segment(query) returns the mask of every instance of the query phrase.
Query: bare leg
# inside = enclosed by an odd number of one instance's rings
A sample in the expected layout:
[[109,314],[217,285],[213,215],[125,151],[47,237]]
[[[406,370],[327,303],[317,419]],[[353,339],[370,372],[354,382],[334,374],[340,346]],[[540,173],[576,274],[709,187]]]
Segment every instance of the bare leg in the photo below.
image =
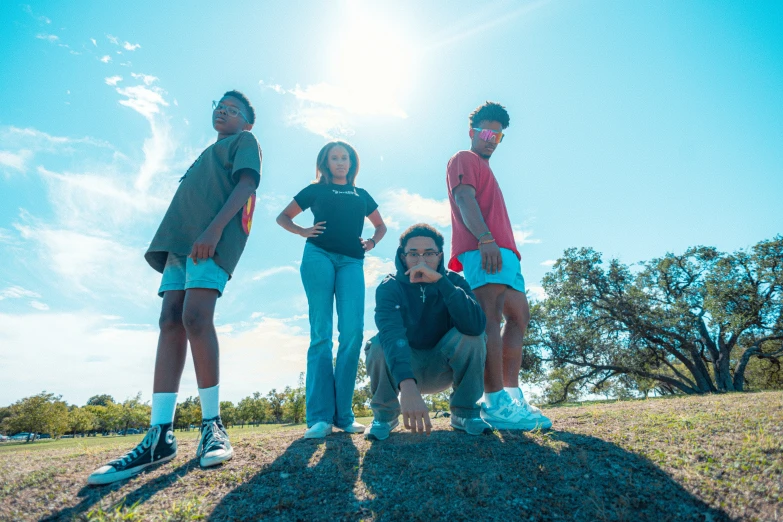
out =
[[518,379],[521,366],[524,335],[530,319],[529,305],[525,294],[510,288],[505,293],[503,312],[505,323],[502,331],[503,363],[503,386],[508,387],[518,387],[519,383]]
[[486,394],[503,390],[503,348],[500,330],[500,324],[503,316],[504,302],[507,286],[500,284],[487,284],[473,290],[475,295],[487,318],[486,330],[487,342],[487,348],[484,379],[484,390]]
[[195,288],[186,290],[183,308],[183,322],[191,348],[195,369],[198,387],[203,388],[213,387],[219,383],[219,352],[218,341],[213,321],[215,306],[218,295],[216,290]]
[[153,393],[160,393],[177,392],[184,367],[186,357],[187,343],[186,331],[182,321],[182,314],[185,291],[166,291],[164,295],[159,323],[160,331],[155,364]]

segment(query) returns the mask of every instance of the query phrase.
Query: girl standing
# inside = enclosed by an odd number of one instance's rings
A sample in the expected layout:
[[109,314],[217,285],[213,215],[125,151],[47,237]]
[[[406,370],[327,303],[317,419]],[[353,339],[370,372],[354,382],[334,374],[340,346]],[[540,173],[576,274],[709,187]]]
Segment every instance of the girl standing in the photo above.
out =
[[[332,141],[324,146],[318,154],[316,168],[316,181],[300,191],[277,218],[277,223],[288,231],[307,238],[300,269],[302,281],[308,301],[311,342],[307,353],[306,402],[307,438],[321,438],[331,434],[333,426],[349,433],[362,433],[365,427],[356,422],[352,411],[352,401],[363,333],[364,289],[363,261],[365,253],[373,249],[386,233],[386,227],[372,197],[365,190],[354,186],[359,167],[359,159],[354,147],[343,141]],[[336,297],[338,320],[338,348],[336,360],[333,366],[332,348],[333,310]],[[308,228],[299,227],[292,219],[308,208],[312,210],[315,225]],[[376,227],[373,236],[367,240],[361,237],[365,216]]]

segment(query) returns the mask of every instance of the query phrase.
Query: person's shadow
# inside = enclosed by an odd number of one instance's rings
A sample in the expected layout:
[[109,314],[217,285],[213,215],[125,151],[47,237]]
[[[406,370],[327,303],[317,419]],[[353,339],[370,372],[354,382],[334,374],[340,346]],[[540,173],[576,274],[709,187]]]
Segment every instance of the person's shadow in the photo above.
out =
[[208,521],[287,520],[354,520],[359,507],[354,491],[359,472],[359,453],[351,435],[336,433],[324,439],[302,439],[300,430],[286,434],[281,433],[275,439],[276,444],[289,442],[284,452],[271,463],[262,467],[254,476],[223,497],[209,516]]
[[[59,520],[68,521],[85,518],[86,514],[100,506],[104,498],[112,495],[127,485],[127,481],[120,481],[113,484],[99,487],[85,485],[77,494],[80,501],[77,505],[54,512],[42,518],[41,521],[55,521]],[[122,497],[121,502],[123,506],[132,506],[137,503],[142,504],[159,492],[169,487],[192,470],[199,467],[199,458],[193,458],[188,461],[176,467],[167,473],[147,482],[143,482],[138,488]],[[112,509],[116,506],[112,506],[108,509]],[[144,477],[144,473],[140,477]]]
[[688,492],[648,460],[611,443],[589,436],[551,430],[532,437],[508,430],[474,438],[463,433],[437,430],[429,437],[394,432],[386,441],[373,443],[363,458],[361,479],[369,493],[360,506],[363,517],[375,520],[565,520],[588,521],[604,520],[651,521],[715,521],[732,520],[725,512],[712,508]]

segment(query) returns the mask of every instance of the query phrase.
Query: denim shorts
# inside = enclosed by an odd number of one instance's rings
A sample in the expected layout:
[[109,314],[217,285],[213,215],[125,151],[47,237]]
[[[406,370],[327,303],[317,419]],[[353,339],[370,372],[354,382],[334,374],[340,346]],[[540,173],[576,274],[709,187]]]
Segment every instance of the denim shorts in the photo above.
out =
[[227,272],[217,265],[212,258],[199,260],[195,265],[193,260],[184,255],[180,255],[169,253],[163,273],[158,295],[162,297],[165,291],[187,290],[192,288],[213,289],[218,291],[218,297],[222,296],[226,284],[229,278]]
[[524,278],[521,273],[521,267],[520,262],[515,253],[508,249],[500,248],[502,263],[502,270],[494,274],[490,274],[482,269],[481,264],[481,254],[479,250],[472,250],[459,255],[458,258],[463,267],[463,274],[471,289],[475,289],[488,284],[503,284],[520,292],[525,293],[525,283]]

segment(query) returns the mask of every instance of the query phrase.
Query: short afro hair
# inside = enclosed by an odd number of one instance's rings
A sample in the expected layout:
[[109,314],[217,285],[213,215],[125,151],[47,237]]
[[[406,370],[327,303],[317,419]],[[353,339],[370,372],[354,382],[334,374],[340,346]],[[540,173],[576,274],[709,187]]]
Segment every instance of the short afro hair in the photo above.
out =
[[411,226],[403,232],[400,238],[400,247],[404,249],[409,239],[416,237],[428,237],[433,239],[439,251],[443,252],[444,238],[440,232],[430,225],[425,223],[419,223]]
[[241,92],[237,90],[230,90],[223,95],[224,98],[230,96],[239,99],[246,107],[248,111],[248,123],[254,124],[256,117],[255,111],[252,105],[247,97]]
[[486,101],[484,104],[476,108],[470,115],[470,124],[473,129],[482,121],[498,121],[501,125],[502,129],[506,129],[510,123],[510,118],[506,108],[498,103],[490,101]]

